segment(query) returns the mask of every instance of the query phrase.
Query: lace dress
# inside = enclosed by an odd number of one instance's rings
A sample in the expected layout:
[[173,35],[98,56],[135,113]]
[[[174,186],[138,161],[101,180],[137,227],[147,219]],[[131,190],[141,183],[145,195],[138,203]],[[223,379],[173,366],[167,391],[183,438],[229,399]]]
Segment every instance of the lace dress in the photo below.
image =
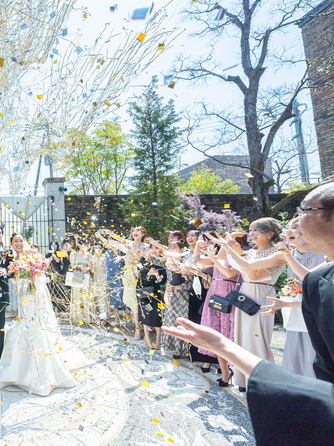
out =
[[32,393],[43,396],[49,395],[54,388],[75,386],[75,379],[70,371],[87,365],[84,355],[75,345],[68,341],[61,334],[52,306],[44,275],[35,282],[37,293],[28,293],[28,282],[25,278],[18,281],[18,296],[19,318],[13,325],[6,330],[4,347],[0,362],[0,388],[12,385]]
[[[263,359],[275,362],[270,346],[274,324],[274,315],[270,316],[263,316],[259,311],[256,315],[250,316],[236,308],[235,313],[235,323],[234,342],[248,351]],[[263,279],[259,279],[252,281],[244,271],[240,271],[244,281],[241,286],[240,291],[257,302],[261,305],[267,305],[269,301],[265,297],[270,296],[275,297],[276,293],[273,286],[277,281],[285,265],[266,268],[268,276]],[[252,260],[267,257],[276,252],[277,248],[273,247],[262,251],[251,249],[247,255],[247,260]],[[235,371],[235,383],[237,386],[246,387],[246,377],[237,368]],[[263,282],[264,284],[251,283],[253,282]]]

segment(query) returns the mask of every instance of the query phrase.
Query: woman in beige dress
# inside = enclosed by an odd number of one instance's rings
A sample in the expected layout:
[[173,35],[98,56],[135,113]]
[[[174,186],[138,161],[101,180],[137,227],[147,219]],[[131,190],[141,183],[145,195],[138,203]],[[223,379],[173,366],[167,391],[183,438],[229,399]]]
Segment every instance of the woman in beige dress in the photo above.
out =
[[[226,242],[222,239],[212,239],[217,243],[221,244],[227,253],[227,258],[230,265],[240,270],[243,281],[240,292],[257,302],[260,306],[268,303],[266,296],[275,296],[276,294],[274,286],[286,263],[284,257],[273,244],[279,242],[282,228],[278,221],[272,218],[262,218],[251,223],[249,235],[257,249],[252,249],[247,252],[247,257],[241,257],[242,253],[240,246],[234,240]],[[235,312],[234,339],[235,343],[261,358],[274,362],[274,358],[270,346],[274,324],[274,315],[269,317],[265,318],[259,312],[251,316],[237,308]],[[245,375],[236,368],[234,383],[239,387],[239,391],[245,392],[247,381]]]
[[78,283],[73,284],[71,290],[71,299],[70,310],[71,318],[74,323],[81,321],[88,323],[92,322],[96,313],[93,300],[90,294],[90,280],[87,281],[87,275],[89,276],[92,266],[92,259],[88,252],[86,244],[84,242],[80,242],[77,246],[76,251],[72,251],[70,255],[71,268],[75,271],[82,272],[86,277],[84,281],[81,285]]

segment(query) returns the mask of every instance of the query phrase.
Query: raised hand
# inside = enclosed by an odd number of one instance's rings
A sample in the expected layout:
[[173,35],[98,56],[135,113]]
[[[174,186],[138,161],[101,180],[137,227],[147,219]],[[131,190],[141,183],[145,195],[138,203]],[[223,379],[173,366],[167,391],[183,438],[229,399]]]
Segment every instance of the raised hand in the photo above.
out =
[[162,328],[166,333],[174,336],[192,344],[205,350],[212,351],[213,346],[221,342],[222,335],[216,331],[212,329],[205,326],[196,324],[186,319],[182,318],[178,318],[177,321],[180,325],[177,327],[167,327],[163,326]]
[[227,246],[239,255],[242,255],[243,253],[243,252],[238,242],[234,240],[230,240],[227,242]]
[[261,311],[261,314],[265,316],[269,316],[274,315],[276,311],[284,307],[284,302],[280,299],[279,299],[272,297],[267,296],[267,299],[273,301],[273,302],[271,305],[261,306],[261,309],[268,309],[268,311],[264,312]]

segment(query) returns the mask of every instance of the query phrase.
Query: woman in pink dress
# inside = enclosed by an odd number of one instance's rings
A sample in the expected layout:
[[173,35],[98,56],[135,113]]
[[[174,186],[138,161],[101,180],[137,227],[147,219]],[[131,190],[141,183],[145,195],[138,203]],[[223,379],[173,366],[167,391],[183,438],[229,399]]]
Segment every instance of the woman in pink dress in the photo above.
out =
[[[234,341],[234,318],[235,308],[233,305],[230,313],[222,313],[209,307],[211,296],[215,295],[223,298],[233,290],[239,290],[242,279],[238,271],[230,266],[226,259],[224,253],[220,252],[218,256],[215,256],[213,251],[208,250],[206,253],[211,261],[214,265],[213,281],[208,291],[202,312],[201,325],[207,326],[219,332],[229,339]],[[225,359],[218,357],[222,376],[218,381],[220,387],[227,387],[234,373]],[[238,237],[235,240],[240,244],[240,250],[247,242],[246,237]],[[199,348],[199,352],[208,356],[217,357],[214,353]],[[210,364],[203,363],[202,370],[205,373],[210,371]],[[201,263],[202,259],[198,259],[198,263]]]

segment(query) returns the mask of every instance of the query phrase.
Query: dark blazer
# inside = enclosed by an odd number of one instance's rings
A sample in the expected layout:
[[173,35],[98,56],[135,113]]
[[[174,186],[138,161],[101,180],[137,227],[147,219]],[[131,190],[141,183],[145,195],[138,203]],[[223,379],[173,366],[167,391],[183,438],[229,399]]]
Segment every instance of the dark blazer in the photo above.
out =
[[334,408],[333,385],[327,382],[298,375],[267,361],[261,361],[254,369],[248,382],[247,400],[256,440],[258,446],[332,446],[334,435]]
[[[9,305],[9,292],[8,281],[8,277],[0,276],[0,284],[1,292],[0,303],[8,303]],[[4,268],[7,269],[9,265],[14,259],[11,251],[2,249],[0,251],[0,268]]]
[[314,370],[317,378],[334,383],[334,281],[334,265],[330,265],[317,271],[311,272],[304,278],[303,285],[303,295],[302,308],[303,314],[313,347],[316,352],[316,358],[314,364]]

